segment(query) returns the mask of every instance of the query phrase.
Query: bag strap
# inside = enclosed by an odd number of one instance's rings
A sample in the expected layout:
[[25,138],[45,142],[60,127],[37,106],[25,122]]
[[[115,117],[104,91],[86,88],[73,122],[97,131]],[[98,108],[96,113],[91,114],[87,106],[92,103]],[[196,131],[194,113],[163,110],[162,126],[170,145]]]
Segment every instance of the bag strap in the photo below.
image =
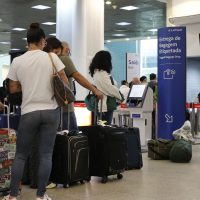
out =
[[112,85],[114,85],[114,81],[112,76],[110,74],[110,78]]
[[53,59],[51,53],[48,53],[49,56],[52,64],[53,70],[53,74],[54,74],[58,73],[57,69],[53,61]]

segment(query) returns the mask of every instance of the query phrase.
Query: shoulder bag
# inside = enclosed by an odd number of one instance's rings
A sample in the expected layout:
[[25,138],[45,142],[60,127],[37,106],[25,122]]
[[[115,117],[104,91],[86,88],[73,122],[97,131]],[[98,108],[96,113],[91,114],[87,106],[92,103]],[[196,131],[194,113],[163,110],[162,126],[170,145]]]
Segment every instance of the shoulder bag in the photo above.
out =
[[70,103],[75,101],[75,97],[73,93],[69,87],[69,86],[64,83],[60,77],[53,61],[51,54],[50,53],[48,54],[51,60],[52,65],[53,69],[52,79],[51,81],[54,94],[54,96],[57,102],[58,106],[63,107],[61,106],[65,106]]

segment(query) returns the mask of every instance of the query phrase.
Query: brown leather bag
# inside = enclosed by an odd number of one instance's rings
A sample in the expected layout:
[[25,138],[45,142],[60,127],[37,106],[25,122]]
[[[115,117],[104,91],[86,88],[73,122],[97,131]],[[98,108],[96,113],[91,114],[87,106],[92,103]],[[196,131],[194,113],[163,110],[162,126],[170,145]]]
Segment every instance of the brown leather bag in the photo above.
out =
[[52,87],[54,92],[54,96],[57,102],[58,106],[63,107],[61,106],[66,106],[67,104],[75,101],[75,97],[73,93],[69,87],[69,86],[64,83],[60,77],[53,61],[51,54],[50,53],[48,54],[51,60],[53,69],[52,82]]

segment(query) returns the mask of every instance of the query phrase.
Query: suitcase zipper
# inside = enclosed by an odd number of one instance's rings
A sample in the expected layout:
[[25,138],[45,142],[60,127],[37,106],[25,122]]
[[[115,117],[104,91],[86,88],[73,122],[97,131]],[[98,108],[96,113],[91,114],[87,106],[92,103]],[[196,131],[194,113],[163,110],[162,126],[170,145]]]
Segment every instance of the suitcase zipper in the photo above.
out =
[[75,172],[76,174],[78,164],[78,160],[80,152],[81,151],[84,149],[88,149],[86,148],[82,148],[78,150],[76,155],[75,168]]

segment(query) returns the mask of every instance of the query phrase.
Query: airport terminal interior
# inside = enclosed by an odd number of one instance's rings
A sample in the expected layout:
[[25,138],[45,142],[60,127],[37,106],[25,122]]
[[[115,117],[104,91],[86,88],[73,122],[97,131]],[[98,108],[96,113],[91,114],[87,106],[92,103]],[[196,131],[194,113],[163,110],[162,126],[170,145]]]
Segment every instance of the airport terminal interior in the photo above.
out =
[[[27,42],[26,33],[29,26],[32,22],[39,22],[46,35],[46,39],[53,36],[69,43],[69,55],[74,63],[77,70],[91,82],[93,82],[88,69],[92,58],[98,50],[104,50],[110,52],[112,59],[112,75],[118,88],[126,85],[129,89],[125,99],[114,112],[112,122],[115,127],[138,128],[140,139],[133,145],[138,145],[137,152],[139,167],[123,168],[122,172],[123,178],[119,179],[116,175],[109,175],[106,183],[102,183],[102,178],[92,175],[90,181],[72,183],[67,189],[59,183],[45,192],[54,200],[200,200],[200,194],[200,68],[200,1],[182,0],[72,0],[65,2],[61,0],[18,0],[12,1],[0,0],[0,95],[12,61],[16,57],[27,51]],[[160,151],[150,149],[149,141],[160,138],[168,140],[175,139],[185,139],[190,146],[191,156],[188,161],[176,162],[170,161],[168,151],[168,157],[163,156]],[[77,123],[79,127],[91,126],[94,119],[94,113],[87,109],[84,101],[89,92],[75,80],[76,100],[74,104]],[[4,197],[5,177],[10,180],[10,174],[3,175],[3,159],[1,153],[3,151],[1,133],[2,123],[3,111],[0,115],[0,200]],[[24,200],[31,200],[36,198],[36,189],[31,188],[30,185],[24,184],[21,192],[17,199]],[[155,75],[156,87],[150,87],[151,75]],[[12,111],[17,113],[19,106],[14,106]],[[10,127],[17,132],[17,128]],[[171,134],[177,130],[176,135]],[[124,154],[129,155],[129,150]],[[127,84],[122,84],[123,80]]]

